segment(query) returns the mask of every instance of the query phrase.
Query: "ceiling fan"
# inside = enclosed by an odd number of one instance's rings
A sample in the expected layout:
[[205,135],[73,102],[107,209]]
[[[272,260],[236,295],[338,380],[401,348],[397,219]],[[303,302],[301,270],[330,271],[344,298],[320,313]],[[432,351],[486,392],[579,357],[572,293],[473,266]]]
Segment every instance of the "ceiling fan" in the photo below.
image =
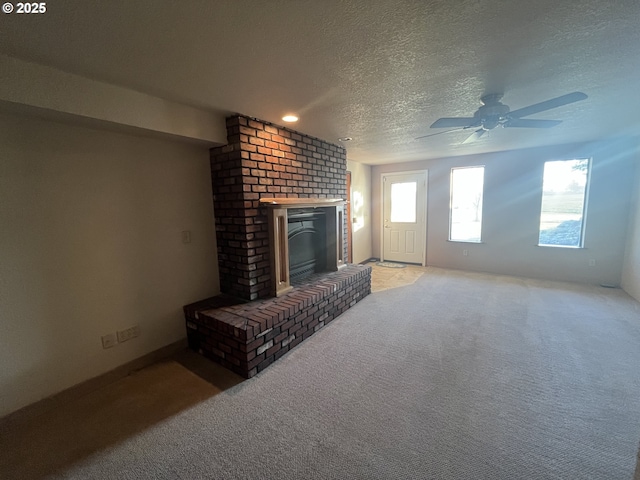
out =
[[461,143],[470,143],[479,139],[488,131],[500,126],[504,128],[550,128],[560,124],[560,120],[527,119],[521,118],[586,99],[587,95],[581,92],[574,92],[512,111],[508,106],[500,102],[503,94],[487,94],[481,98],[482,106],[474,113],[473,117],[444,117],[435,121],[429,128],[451,128],[449,130],[419,137],[423,138],[459,130],[477,129]]

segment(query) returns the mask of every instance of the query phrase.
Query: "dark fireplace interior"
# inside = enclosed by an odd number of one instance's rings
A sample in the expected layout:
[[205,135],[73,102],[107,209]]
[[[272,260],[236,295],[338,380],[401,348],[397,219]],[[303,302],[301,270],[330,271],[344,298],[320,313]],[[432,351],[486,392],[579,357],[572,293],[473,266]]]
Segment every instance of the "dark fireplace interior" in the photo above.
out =
[[293,208],[288,210],[288,231],[290,280],[292,285],[299,283],[312,274],[318,272],[326,271],[326,246],[327,242],[326,223],[326,216],[323,209],[313,208]]

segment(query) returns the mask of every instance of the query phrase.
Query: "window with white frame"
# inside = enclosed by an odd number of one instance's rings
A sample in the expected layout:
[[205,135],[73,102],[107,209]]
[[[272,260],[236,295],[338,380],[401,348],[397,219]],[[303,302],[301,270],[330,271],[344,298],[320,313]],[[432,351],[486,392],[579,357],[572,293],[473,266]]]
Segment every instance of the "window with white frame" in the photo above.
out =
[[543,246],[576,247],[583,247],[583,241],[585,221],[586,201],[589,181],[590,159],[573,159],[571,160],[558,160],[545,162],[543,180],[543,186],[538,245]]
[[451,169],[450,210],[450,219],[449,240],[453,241],[481,243],[483,194],[484,180],[484,166],[475,166],[473,167],[459,167]]

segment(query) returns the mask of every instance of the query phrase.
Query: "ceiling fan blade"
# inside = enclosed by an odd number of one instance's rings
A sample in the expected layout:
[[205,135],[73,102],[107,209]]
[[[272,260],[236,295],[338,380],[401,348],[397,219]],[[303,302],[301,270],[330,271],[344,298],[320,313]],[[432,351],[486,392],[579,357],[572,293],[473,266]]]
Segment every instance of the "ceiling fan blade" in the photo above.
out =
[[463,117],[447,117],[436,120],[429,128],[445,128],[464,127],[468,127],[472,126],[478,119],[471,117],[467,118]]
[[474,132],[461,143],[465,144],[470,143],[476,141],[486,133],[486,130],[482,129],[479,129]]
[[461,128],[456,128],[426,135],[420,136],[415,138],[415,140],[417,140],[430,137],[448,133],[452,132],[457,131],[465,130],[467,128],[465,127]]
[[518,118],[527,116],[548,110],[586,99],[587,95],[581,92],[574,92],[568,94],[522,108],[509,113],[509,117],[514,118]]
[[504,127],[531,128],[550,128],[558,125],[563,122],[559,120],[525,119],[515,118],[504,123]]

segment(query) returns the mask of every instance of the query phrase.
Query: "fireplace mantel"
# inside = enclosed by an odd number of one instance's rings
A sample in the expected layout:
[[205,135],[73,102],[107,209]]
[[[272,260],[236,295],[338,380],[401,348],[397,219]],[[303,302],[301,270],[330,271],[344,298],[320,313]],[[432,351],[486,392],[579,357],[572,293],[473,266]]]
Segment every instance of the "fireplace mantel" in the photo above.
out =
[[289,256],[287,210],[294,208],[321,208],[326,210],[327,216],[326,265],[328,270],[336,271],[346,266],[344,255],[344,212],[345,200],[341,198],[260,198],[260,204],[267,207],[269,212],[269,236],[272,290],[272,294],[278,297],[292,290],[289,268]]
[[320,207],[343,205],[346,201],[341,198],[260,198],[260,204],[267,206],[271,206],[279,208],[297,208]]

